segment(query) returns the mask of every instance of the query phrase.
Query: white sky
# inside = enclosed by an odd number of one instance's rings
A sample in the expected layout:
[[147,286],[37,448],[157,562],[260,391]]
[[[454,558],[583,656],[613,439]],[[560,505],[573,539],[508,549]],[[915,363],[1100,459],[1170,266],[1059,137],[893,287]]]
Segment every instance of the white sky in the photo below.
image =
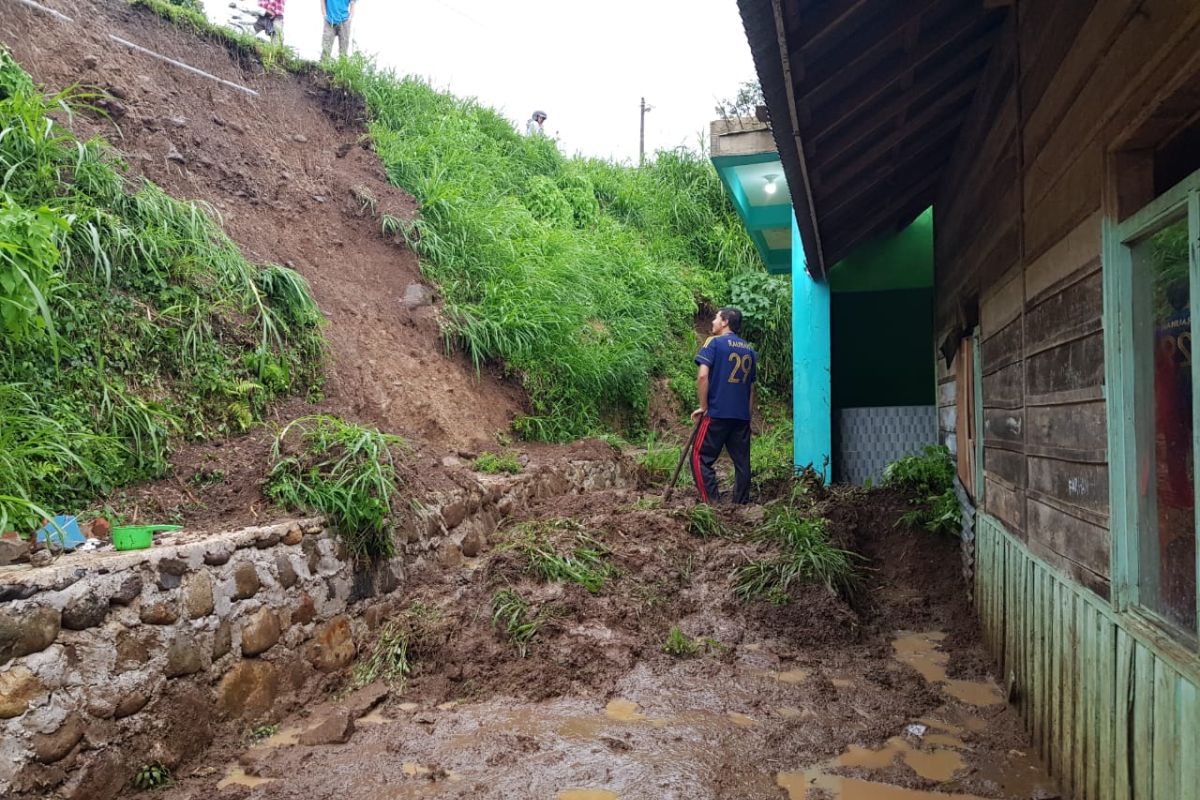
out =
[[[611,0],[597,4],[568,0],[358,0],[353,33],[355,47],[403,74],[416,74],[460,96],[473,96],[509,117],[522,130],[533,109],[547,111],[546,131],[558,138],[562,152],[635,161],[638,149],[639,99],[644,96],[653,109],[646,117],[646,151],[683,144],[696,149],[701,131],[706,135],[717,97],[732,97],[741,82],[754,79],[753,65],[735,0]],[[285,41],[306,58],[319,55],[322,0],[287,0]],[[227,16],[229,0],[205,0],[210,18],[222,22]]]

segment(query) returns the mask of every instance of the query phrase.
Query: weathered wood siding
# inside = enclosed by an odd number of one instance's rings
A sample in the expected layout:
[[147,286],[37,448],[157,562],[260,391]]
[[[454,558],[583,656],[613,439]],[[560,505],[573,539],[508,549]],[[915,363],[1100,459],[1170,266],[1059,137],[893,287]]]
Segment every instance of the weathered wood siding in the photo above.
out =
[[1038,556],[991,515],[980,514],[976,527],[975,596],[988,646],[997,657],[1005,675],[1015,681],[1016,699],[1036,750],[1062,784],[1064,796],[1082,800],[1196,800],[1200,794],[1200,693],[1195,670],[1181,669],[1177,659],[1165,658],[1150,634],[1131,630],[1108,603]]
[[[1108,466],[1102,321],[1102,222],[1118,212],[1108,169],[1133,129],[1149,120],[1189,75],[1200,81],[1200,3],[1195,0],[1018,0],[1013,4],[939,190],[935,239],[936,325],[943,336],[977,312],[981,339],[984,489],[977,537],[976,596],[991,646],[1021,688],[1021,709],[1042,752],[1073,798],[1200,798],[1199,704],[1200,660],[1193,651],[1165,648],[1111,609]],[[939,366],[941,386],[954,378]],[[952,394],[948,387],[939,392],[940,404]]]

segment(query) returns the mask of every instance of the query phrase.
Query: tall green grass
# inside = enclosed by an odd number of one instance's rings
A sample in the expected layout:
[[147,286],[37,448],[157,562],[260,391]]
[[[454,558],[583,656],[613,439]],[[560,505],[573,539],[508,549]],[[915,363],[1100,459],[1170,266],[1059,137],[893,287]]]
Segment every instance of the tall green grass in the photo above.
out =
[[247,262],[220,228],[215,213],[201,205],[176,201],[148,182],[133,182],[122,176],[123,166],[102,141],[78,141],[62,123],[79,107],[86,109],[94,97],[75,90],[44,97],[6,51],[0,50],[0,496],[0,526],[28,532],[47,511],[74,510],[117,486],[163,474],[171,441],[224,436],[253,424],[273,398],[319,381],[321,356],[320,315],[302,277],[280,266],[260,267]]
[[829,541],[827,520],[823,518],[808,518],[795,509],[781,503],[771,509],[765,522],[755,531],[755,538],[774,544],[781,551],[778,555],[764,559],[749,561],[734,570],[732,580],[735,594],[744,601],[762,598],[780,606],[790,601],[789,590],[796,583],[817,583],[836,593],[848,594],[855,590],[859,580],[855,564],[858,555],[835,547]]
[[487,107],[437,91],[415,78],[400,78],[359,58],[331,65],[337,80],[364,97],[373,119],[369,133],[391,179],[421,201],[421,216],[403,230],[446,299],[447,338],[479,365],[495,362],[520,378],[530,395],[533,413],[519,421],[517,430],[530,439],[564,440],[611,427],[637,426],[644,420],[652,380],[667,376],[686,404],[695,345],[693,322],[700,300],[726,302],[735,276],[763,271],[760,260],[707,158],[684,150],[662,151],[642,170],[593,159],[563,157],[549,138],[520,136],[509,121]]

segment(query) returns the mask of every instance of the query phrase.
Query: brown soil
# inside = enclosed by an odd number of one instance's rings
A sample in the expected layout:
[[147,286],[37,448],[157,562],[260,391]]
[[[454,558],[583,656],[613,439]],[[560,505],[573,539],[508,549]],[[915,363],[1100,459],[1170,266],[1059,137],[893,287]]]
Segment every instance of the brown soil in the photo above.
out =
[[[914,789],[967,792],[980,797],[1020,798],[1053,785],[1020,750],[1026,743],[1018,721],[1003,701],[962,596],[956,540],[892,527],[905,499],[887,490],[838,489],[809,495],[811,512],[829,517],[834,540],[863,555],[861,590],[848,599],[814,585],[794,589],[786,605],[739,601],[730,590],[731,569],[774,550],[749,536],[764,512],[758,507],[722,511],[727,535],[702,539],[688,532],[686,502],[663,508],[655,495],[619,489],[549,500],[528,509],[493,538],[493,548],[459,568],[417,570],[403,597],[396,600],[389,622],[409,633],[414,672],[344,745],[260,747],[247,750],[245,739],[226,739],[209,752],[201,769],[164,795],[171,800],[209,795],[233,763],[267,781],[256,787],[226,785],[220,797],[336,798],[353,786],[356,797],[552,797],[570,788],[607,788],[621,798],[782,798],[776,775],[811,769]],[[517,545],[526,527],[568,518],[591,537],[617,571],[595,595],[573,582],[546,582],[533,573]],[[876,749],[920,720],[946,725],[960,744],[951,748],[910,735],[902,744],[926,757],[962,758],[964,766],[941,778],[923,777],[900,761],[876,768],[828,765],[852,745]],[[898,659],[892,644],[900,631],[936,632],[948,675],[990,698],[990,705],[963,703]],[[525,619],[542,620],[525,657],[492,620],[491,597],[501,589],[513,589],[530,603]],[[663,641],[675,624],[693,641],[706,642],[693,657],[683,659],[662,652]],[[314,727],[332,712],[321,708],[281,721],[286,732]],[[546,535],[564,553],[577,544],[573,528],[547,526]]]
[[[104,103],[112,119],[78,113],[71,123],[80,136],[104,136],[122,153],[132,177],[147,176],[177,198],[203,200],[219,213],[228,233],[251,260],[291,265],[307,278],[326,318],[330,360],[323,400],[313,406],[296,401],[276,409],[272,418],[285,421],[305,413],[329,413],[401,434],[434,452],[495,446],[495,433],[506,429],[525,401],[522,389],[492,373],[478,376],[463,356],[447,356],[437,304],[408,309],[401,302],[408,284],[422,282],[417,258],[401,241],[380,232],[382,214],[410,220],[417,211],[413,198],[388,183],[384,169],[363,138],[362,103],[330,88],[321,77],[268,73],[244,57],[236,58],[222,45],[201,40],[119,0],[83,0],[71,3],[47,1],[78,23],[68,24],[16,3],[6,3],[0,26],[0,40],[37,82],[54,91],[76,84],[98,87],[114,96]],[[258,487],[265,466],[270,431],[262,430],[218,444],[185,447],[172,459],[176,467],[172,480],[113,499],[126,512],[164,514],[199,526],[222,519],[224,526],[253,521],[266,512]],[[166,65],[109,40],[110,33],[260,93],[256,98]],[[205,480],[216,469],[226,477],[215,484]]]

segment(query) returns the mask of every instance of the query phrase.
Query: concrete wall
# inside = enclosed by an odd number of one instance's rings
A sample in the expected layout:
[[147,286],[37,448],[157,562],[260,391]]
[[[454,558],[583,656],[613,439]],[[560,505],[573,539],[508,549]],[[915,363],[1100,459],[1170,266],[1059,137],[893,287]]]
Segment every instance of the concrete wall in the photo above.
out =
[[319,519],[303,519],[209,536],[176,535],[148,550],[67,555],[48,567],[0,573],[0,796],[13,799],[58,796],[80,800],[104,800],[125,789],[138,766],[156,760],[172,767],[202,752],[222,725],[249,728],[258,720],[277,719],[308,690],[350,666],[369,629],[380,622],[403,593],[407,576],[422,569],[450,568],[485,549],[500,520],[532,499],[635,483],[634,467],[615,460],[566,462],[515,476],[482,476],[462,489],[427,497],[401,533],[401,555],[373,565],[355,564]]

